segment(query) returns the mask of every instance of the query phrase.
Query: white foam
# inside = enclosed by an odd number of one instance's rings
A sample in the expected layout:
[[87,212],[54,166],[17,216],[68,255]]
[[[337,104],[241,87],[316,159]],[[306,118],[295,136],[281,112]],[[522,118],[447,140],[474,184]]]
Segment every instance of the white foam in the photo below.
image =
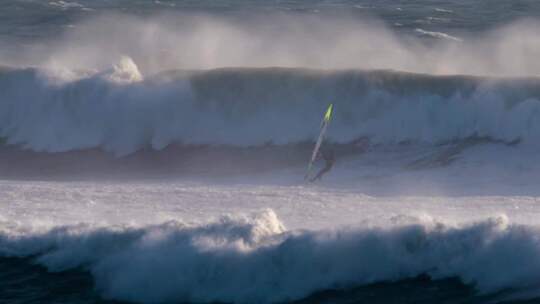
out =
[[435,8],[434,10],[441,13],[453,13],[453,10],[446,9],[440,8]]
[[193,226],[174,221],[163,224],[138,228],[122,227],[108,227],[100,228],[84,225],[61,227],[40,233],[16,235],[0,233],[0,254],[10,256],[36,256],[36,261],[54,272],[81,267],[88,268],[94,277],[98,291],[107,298],[141,302],[198,302],[267,303],[289,301],[302,298],[318,290],[354,286],[381,281],[389,281],[410,278],[425,273],[434,278],[456,277],[486,293],[507,289],[526,290],[540,278],[540,266],[536,258],[540,253],[539,230],[534,227],[511,225],[504,215],[461,226],[448,225],[425,217],[413,224],[401,224],[384,228],[355,228],[319,231],[286,231],[272,210],[268,210],[248,217],[240,215],[223,218],[216,222]]
[[131,58],[124,56],[122,56],[118,64],[114,64],[112,71],[105,76],[110,80],[117,83],[125,84],[143,81],[143,77],[138,68]]
[[[3,92],[0,102],[0,135],[12,144],[17,144],[36,151],[58,152],[92,148],[99,148],[120,155],[132,153],[144,147],[160,149],[174,143],[246,146],[263,145],[267,143],[284,144],[313,140],[321,114],[331,100],[336,106],[335,116],[328,136],[329,140],[340,143],[347,143],[362,137],[370,137],[373,143],[393,144],[405,141],[433,144],[476,137],[483,137],[506,142],[518,141],[534,144],[540,133],[540,124],[536,124],[540,102],[527,81],[518,80],[486,80],[457,77],[450,79],[439,79],[417,75],[393,73],[373,74],[362,72],[283,70],[245,70],[211,71],[191,76],[180,76],[169,79],[151,79],[145,82],[134,61],[124,58],[119,65],[99,73],[54,72],[53,77],[49,77],[48,71],[32,70],[18,70],[7,72],[0,82]],[[244,88],[241,90],[231,89],[231,85]]]
[[[463,40],[460,38],[441,32],[428,31],[418,28],[414,30],[416,31],[416,32],[424,36],[427,36],[440,39],[444,39],[458,42],[462,42]],[[432,20],[436,18],[434,18],[429,19]]]
[[53,1],[49,2],[49,5],[53,6],[58,7],[64,10],[68,9],[77,8],[83,8],[85,7],[81,4],[76,2],[63,1],[62,0],[58,1]]

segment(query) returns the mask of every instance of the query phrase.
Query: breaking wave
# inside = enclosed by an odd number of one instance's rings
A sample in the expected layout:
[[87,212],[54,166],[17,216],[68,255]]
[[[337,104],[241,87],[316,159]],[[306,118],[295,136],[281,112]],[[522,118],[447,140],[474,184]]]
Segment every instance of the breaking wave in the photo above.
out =
[[272,209],[248,216],[244,215],[228,216],[207,224],[186,224],[176,221],[145,227],[95,227],[91,225],[64,226],[43,231],[19,228],[3,223],[0,229],[0,257],[31,257],[50,271],[60,272],[72,269],[87,269],[92,275],[99,293],[106,298],[150,303],[163,302],[200,302],[269,303],[301,299],[319,290],[349,288],[375,282],[402,280],[424,274],[434,279],[457,277],[466,284],[472,285],[481,295],[506,290],[535,293],[540,275],[540,264],[537,257],[540,252],[539,230],[533,227],[510,224],[505,216],[498,216],[464,226],[452,226],[426,218],[398,222],[388,228],[348,228],[320,231],[287,231]]
[[441,32],[436,32],[423,30],[423,29],[418,28],[415,30],[419,35],[424,36],[426,36],[439,39],[445,39],[458,42],[462,42],[463,40],[460,38]]
[[256,146],[271,143],[279,145],[310,141],[316,136],[321,114],[330,101],[335,104],[335,117],[328,135],[330,140],[336,143],[348,143],[361,138],[368,138],[374,143],[417,142],[435,144],[475,137],[480,137],[506,142],[527,142],[540,137],[540,80],[536,78],[486,78],[466,76],[437,76],[386,71],[289,69],[281,68],[251,69],[223,69],[203,71],[174,71],[143,77],[131,59],[125,58],[112,69],[98,73],[78,72],[52,73],[37,69],[3,69],[0,73],[0,135],[8,143],[36,151],[57,152],[96,148],[123,155],[148,147],[161,149],[171,144],[202,145]]

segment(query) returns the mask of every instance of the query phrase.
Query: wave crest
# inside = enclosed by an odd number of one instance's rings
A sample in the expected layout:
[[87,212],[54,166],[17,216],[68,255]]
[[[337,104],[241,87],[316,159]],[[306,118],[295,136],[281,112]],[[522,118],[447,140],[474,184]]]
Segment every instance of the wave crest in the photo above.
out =
[[425,218],[385,228],[353,228],[318,231],[287,231],[272,210],[267,210],[250,216],[240,215],[226,217],[207,224],[190,225],[174,221],[159,225],[138,228],[122,227],[94,227],[85,225],[61,227],[48,231],[31,233],[5,229],[0,235],[0,254],[4,256],[35,256],[37,262],[54,271],[83,267],[89,269],[101,294],[108,298],[141,302],[201,302],[268,303],[300,299],[319,290],[352,287],[375,282],[399,280],[425,274],[433,278],[457,277],[467,284],[471,284],[484,294],[508,289],[533,292],[540,275],[540,264],[536,258],[540,252],[539,232],[537,228],[510,224],[504,215],[460,227],[448,225]]
[[404,141],[437,144],[474,137],[483,137],[505,142],[530,141],[540,136],[540,103],[539,80],[535,78],[486,78],[463,76],[436,76],[385,71],[338,70],[332,71],[270,68],[266,69],[225,69],[205,71],[177,71],[151,76],[144,80],[131,60],[125,59],[109,73],[85,74],[67,82],[51,82],[40,69],[1,71],[0,84],[3,94],[0,98],[0,134],[6,141],[35,151],[58,152],[95,148],[99,148],[122,156],[149,146],[158,150],[174,143],[186,145],[210,145],[257,146],[271,143],[279,145],[310,141],[315,137],[322,113],[329,102],[335,103],[335,116],[328,134],[330,141],[337,143],[349,143],[366,136],[375,144],[392,144]]

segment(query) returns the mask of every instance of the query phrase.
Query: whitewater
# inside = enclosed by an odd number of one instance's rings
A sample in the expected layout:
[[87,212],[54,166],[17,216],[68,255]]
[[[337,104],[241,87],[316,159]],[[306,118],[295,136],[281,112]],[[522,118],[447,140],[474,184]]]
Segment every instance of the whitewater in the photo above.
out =
[[[538,31],[540,7],[535,1],[494,2],[488,7],[463,1],[436,3],[432,1],[291,1],[270,3],[255,1],[57,1],[9,0],[0,10],[0,290],[0,302],[119,303],[503,303],[534,303],[540,300],[540,186],[540,35]],[[318,184],[302,181],[323,113],[331,102],[335,112],[323,148],[335,152],[336,165]]]

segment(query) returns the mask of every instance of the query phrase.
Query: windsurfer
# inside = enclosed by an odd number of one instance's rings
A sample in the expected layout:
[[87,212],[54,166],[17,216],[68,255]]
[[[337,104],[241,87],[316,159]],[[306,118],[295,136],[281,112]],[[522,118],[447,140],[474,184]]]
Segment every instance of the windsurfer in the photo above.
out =
[[325,166],[318,172],[316,176],[310,179],[310,182],[314,182],[314,181],[322,179],[322,176],[331,170],[335,162],[335,160],[334,153],[330,150],[329,149],[326,153],[321,150],[318,155],[320,157],[325,161]]

